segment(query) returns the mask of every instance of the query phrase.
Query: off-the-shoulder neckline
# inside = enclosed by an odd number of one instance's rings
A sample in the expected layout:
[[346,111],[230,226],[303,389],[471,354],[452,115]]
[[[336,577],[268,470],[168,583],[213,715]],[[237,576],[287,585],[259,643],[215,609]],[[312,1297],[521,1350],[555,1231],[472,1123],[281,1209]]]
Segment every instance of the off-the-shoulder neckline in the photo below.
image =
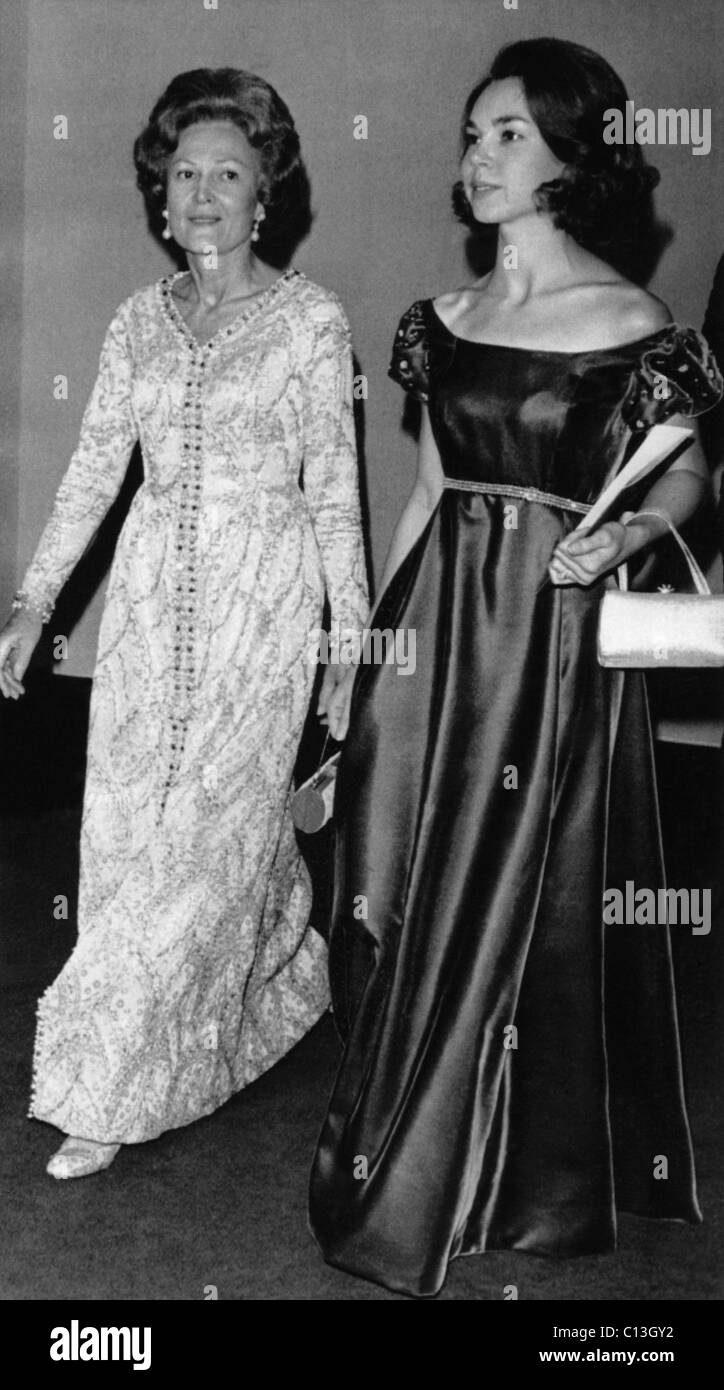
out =
[[513,345],[490,342],[482,342],[465,338],[455,334],[444,322],[435,308],[434,302],[431,298],[417,302],[429,307],[436,321],[447,335],[454,341],[471,347],[545,357],[574,358],[617,353],[646,344],[674,331],[682,331],[680,325],[673,321],[660,329],[644,336],[608,347],[572,351],[521,347]]

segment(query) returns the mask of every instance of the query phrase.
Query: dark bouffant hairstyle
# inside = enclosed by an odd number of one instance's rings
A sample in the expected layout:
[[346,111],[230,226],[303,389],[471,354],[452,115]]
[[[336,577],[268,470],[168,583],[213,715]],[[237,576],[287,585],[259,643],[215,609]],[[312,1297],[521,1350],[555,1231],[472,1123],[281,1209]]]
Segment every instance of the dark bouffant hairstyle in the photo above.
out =
[[235,124],[261,156],[260,199],[267,213],[259,228],[258,254],[265,259],[281,243],[298,240],[308,229],[310,221],[310,187],[294,122],[286,105],[269,82],[251,73],[231,68],[212,69],[204,68],[177,74],[152,109],[147,125],[134,143],[134,158],[138,185],[144,195],[152,227],[158,232],[166,196],[166,171],[169,158],[176,150],[181,132],[197,122],[227,120]]
[[[462,126],[462,145],[465,149],[465,128],[478,98],[492,82],[512,77],[520,79],[533,120],[553,155],[566,165],[559,178],[541,185],[535,197],[538,208],[551,214],[555,226],[569,233],[580,245],[627,274],[635,273],[643,239],[654,237],[653,189],[659,181],[658,171],[645,163],[640,146],[604,144],[604,112],[612,107],[624,111],[628,93],[613,69],[600,55],[580,45],[551,37],[520,41],[504,47],[495,58],[488,75],[473,88],[465,104]],[[460,220],[473,227],[476,223],[460,180],[453,188],[453,207]]]

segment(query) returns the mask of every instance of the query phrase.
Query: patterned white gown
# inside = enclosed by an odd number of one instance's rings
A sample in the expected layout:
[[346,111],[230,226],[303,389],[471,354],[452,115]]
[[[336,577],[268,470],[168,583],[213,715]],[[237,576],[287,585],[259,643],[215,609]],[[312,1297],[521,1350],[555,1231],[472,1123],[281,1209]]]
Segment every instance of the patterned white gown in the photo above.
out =
[[317,1020],[328,1004],[325,943],[308,925],[311,891],[288,813],[291,778],[314,675],[308,635],[320,622],[326,585],[334,623],[357,628],[365,621],[367,599],[352,416],[352,363],[348,324],[336,297],[290,269],[206,344],[197,343],[175,305],[169,276],[133,295],[118,310],[105,338],[98,377],[83,419],[81,437],[21,590],[35,607],[50,606],[120,489],[134,443],[141,440],[145,475],[120,535],[109,580],[93,687],[81,845],[78,940],[70,959],[39,1003],[31,1115],[70,1133],[103,1142],[142,1142],[211,1112],[283,1056]]

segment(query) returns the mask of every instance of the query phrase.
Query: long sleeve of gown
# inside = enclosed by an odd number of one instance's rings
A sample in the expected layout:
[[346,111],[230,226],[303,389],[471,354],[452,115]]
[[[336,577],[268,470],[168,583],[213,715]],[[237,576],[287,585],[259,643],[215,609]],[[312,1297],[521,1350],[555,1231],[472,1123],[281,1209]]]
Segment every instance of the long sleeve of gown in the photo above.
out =
[[333,624],[349,629],[360,629],[365,621],[369,607],[361,517],[352,398],[353,369],[350,330],[341,308],[327,305],[315,324],[308,372],[305,383],[304,491],[321,557]]
[[131,406],[131,357],[128,336],[129,300],[115,314],[106,334],[101,353],[98,374],[82,420],[79,443],[57,492],[50,516],[20,587],[20,592],[25,603],[41,612],[51,610],[62,587],[94,536],[101,522],[121,488],[137,433]]

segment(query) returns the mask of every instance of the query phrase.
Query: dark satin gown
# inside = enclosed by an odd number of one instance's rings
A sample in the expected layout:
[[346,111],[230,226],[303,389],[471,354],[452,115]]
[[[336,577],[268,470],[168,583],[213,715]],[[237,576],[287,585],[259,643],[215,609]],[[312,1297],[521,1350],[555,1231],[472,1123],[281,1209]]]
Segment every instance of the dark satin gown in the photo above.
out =
[[[477,344],[453,337],[426,300],[402,317],[390,374],[427,403],[446,477],[498,485],[493,494],[446,487],[429,523],[385,591],[373,625],[416,631],[416,672],[401,675],[393,665],[361,665],[355,682],[350,727],[339,764],[336,797],[336,878],[330,953],[333,1007],[345,1047],[311,1177],[311,1227],[328,1263],[410,1295],[435,1295],[454,1256],[504,1248],[563,1256],[612,1250],[616,1240],[616,1210],[695,1221],[700,1219],[683,1090],[668,928],[602,925],[602,894],[608,886],[660,887],[663,873],[650,728],[642,676],[601,669],[596,660],[597,617],[602,588],[553,588],[546,572],[553,548],[581,517],[537,493],[590,504],[616,463],[651,423],[677,412],[697,413],[717,398],[716,368],[695,331],[671,327],[623,347],[583,353],[546,352]],[[668,1160],[668,1179],[654,1176],[660,1154]],[[537,489],[529,500],[514,489]]]

